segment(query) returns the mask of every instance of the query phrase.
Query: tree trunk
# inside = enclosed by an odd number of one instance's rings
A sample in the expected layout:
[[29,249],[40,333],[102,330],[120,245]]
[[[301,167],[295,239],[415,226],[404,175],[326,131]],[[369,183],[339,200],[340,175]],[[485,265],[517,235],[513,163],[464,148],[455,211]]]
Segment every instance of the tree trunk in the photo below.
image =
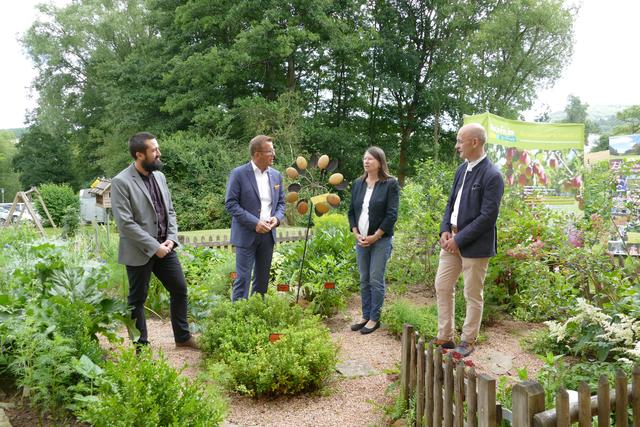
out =
[[435,111],[434,124],[434,160],[437,162],[439,159],[439,146],[440,124],[440,111],[439,109]]
[[294,57],[293,53],[289,56],[288,60],[287,81],[287,87],[288,91],[292,91],[291,92],[295,90],[296,83],[295,78],[295,64]]

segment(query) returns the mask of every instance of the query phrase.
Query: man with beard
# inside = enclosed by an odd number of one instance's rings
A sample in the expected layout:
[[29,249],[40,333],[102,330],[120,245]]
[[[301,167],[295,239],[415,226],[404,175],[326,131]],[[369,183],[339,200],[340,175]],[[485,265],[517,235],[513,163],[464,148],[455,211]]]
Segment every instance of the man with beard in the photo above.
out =
[[198,344],[190,333],[187,318],[187,290],[185,278],[178,257],[173,250],[178,244],[176,217],[165,176],[160,170],[163,165],[160,159],[161,153],[155,136],[146,132],[140,132],[131,137],[128,144],[130,153],[134,160],[132,164],[117,175],[111,182],[112,196],[112,209],[119,232],[119,249],[118,262],[126,266],[129,284],[128,303],[132,310],[132,318],[141,335],[135,343],[138,347],[149,344],[145,317],[144,306],[148,293],[150,278],[152,272],[170,293],[170,314],[176,347],[185,347],[198,348]]

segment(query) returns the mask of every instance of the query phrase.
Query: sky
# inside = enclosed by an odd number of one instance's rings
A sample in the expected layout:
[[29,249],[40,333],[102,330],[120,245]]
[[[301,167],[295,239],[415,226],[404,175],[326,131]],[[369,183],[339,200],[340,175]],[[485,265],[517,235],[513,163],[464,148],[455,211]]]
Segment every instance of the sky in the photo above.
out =
[[[547,105],[553,111],[563,110],[571,93],[590,105],[627,105],[640,104],[640,86],[639,82],[640,56],[637,52],[638,37],[637,22],[640,12],[640,0],[567,0],[573,4],[580,4],[581,8],[575,24],[575,36],[574,55],[560,78],[552,88],[540,91],[532,109],[524,115],[530,120]],[[17,40],[37,17],[36,5],[41,0],[0,1],[0,57],[2,61],[0,74],[0,129],[23,127],[25,113],[36,105],[35,94],[29,89],[36,72]],[[68,4],[70,0],[54,0],[55,4]]]

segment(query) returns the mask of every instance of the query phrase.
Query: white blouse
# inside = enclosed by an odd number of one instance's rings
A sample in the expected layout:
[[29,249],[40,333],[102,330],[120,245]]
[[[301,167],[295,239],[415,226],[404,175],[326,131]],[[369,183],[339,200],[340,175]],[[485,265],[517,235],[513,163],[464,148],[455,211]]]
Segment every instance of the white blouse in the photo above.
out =
[[358,228],[360,235],[364,236],[368,236],[369,220],[369,204],[373,191],[373,187],[367,187],[363,202],[362,207],[361,213],[358,220]]

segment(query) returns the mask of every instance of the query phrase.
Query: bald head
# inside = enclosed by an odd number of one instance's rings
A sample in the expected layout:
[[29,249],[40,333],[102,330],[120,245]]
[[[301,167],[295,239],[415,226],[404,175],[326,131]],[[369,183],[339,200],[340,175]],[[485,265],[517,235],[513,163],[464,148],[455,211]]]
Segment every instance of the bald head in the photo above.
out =
[[486,132],[483,126],[477,123],[472,123],[465,125],[459,130],[458,135],[464,134],[470,138],[477,138],[481,144],[485,144],[487,137]]
[[484,145],[487,138],[485,129],[482,125],[475,123],[470,123],[460,128],[457,135],[457,141],[455,147],[461,158],[471,161],[479,159],[484,153]]

